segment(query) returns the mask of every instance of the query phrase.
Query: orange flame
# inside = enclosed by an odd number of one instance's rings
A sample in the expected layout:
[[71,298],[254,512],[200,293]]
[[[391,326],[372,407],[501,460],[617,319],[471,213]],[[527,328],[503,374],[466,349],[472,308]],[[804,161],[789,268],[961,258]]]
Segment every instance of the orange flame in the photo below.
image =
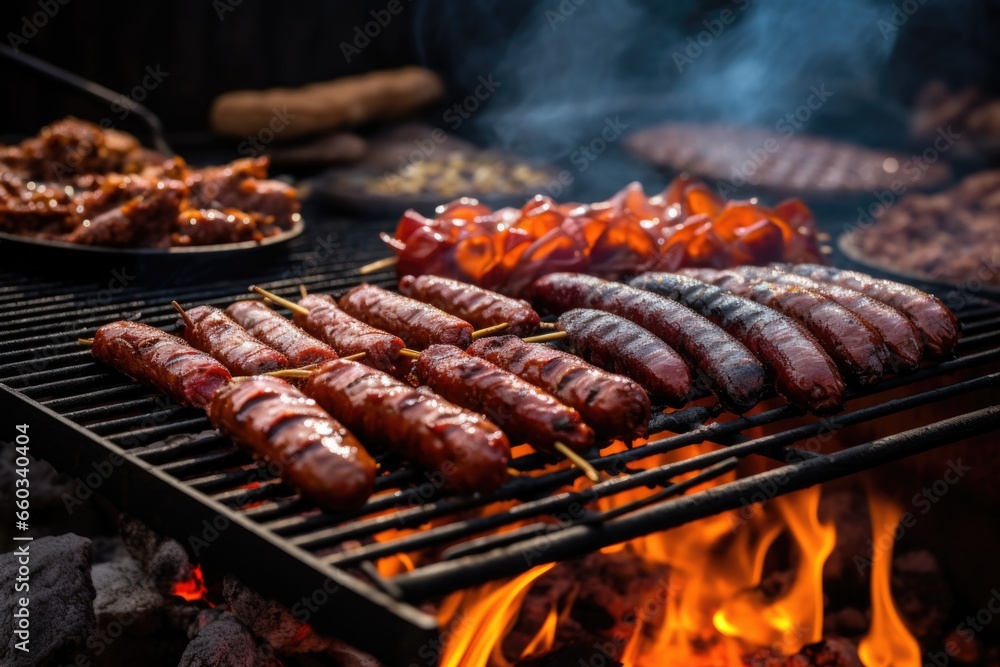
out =
[[200,565],[195,565],[192,569],[192,573],[189,579],[175,583],[172,589],[172,595],[178,596],[189,602],[200,600],[205,598],[207,591],[204,581],[202,570]]
[[902,509],[894,502],[869,493],[868,500],[872,528],[871,589],[872,619],[868,633],[859,645],[858,654],[865,667],[921,667],[921,654],[919,644],[909,632],[894,605],[890,584],[893,555],[892,545],[896,528],[902,515]]

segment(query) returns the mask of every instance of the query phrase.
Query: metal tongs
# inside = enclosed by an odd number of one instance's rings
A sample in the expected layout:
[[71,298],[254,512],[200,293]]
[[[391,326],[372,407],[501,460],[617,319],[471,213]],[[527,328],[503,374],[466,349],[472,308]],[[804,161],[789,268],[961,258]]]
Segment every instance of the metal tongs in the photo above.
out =
[[140,118],[148,128],[152,139],[153,148],[167,156],[173,156],[175,153],[165,139],[161,121],[153,112],[141,104],[102,85],[79,76],[29,54],[14,49],[4,44],[0,44],[0,55],[27,68],[47,76],[70,87],[110,104],[120,104],[123,99],[129,99],[128,108]]

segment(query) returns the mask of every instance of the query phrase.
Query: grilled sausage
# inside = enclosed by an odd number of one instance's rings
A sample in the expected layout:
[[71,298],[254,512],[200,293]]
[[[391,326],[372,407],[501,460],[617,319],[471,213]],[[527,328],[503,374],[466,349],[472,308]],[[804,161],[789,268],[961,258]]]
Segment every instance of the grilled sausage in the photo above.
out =
[[952,353],[960,336],[958,320],[938,298],[908,285],[888,280],[878,279],[859,272],[843,270],[816,264],[777,264],[775,268],[823,282],[835,284],[861,292],[894,308],[906,315],[921,333],[925,348],[932,356],[943,357]]
[[232,438],[235,443],[256,456],[279,464],[282,478],[319,506],[336,511],[354,510],[362,506],[374,489],[376,464],[352,434],[303,393],[283,380],[268,375],[235,379],[218,391],[207,407],[209,419],[215,427]]
[[559,316],[559,328],[567,333],[567,340],[573,351],[598,367],[632,378],[645,389],[653,400],[673,406],[683,405],[691,392],[690,371],[683,359],[663,341],[638,325],[614,314],[588,309],[574,309]]
[[234,375],[243,376],[257,375],[289,367],[288,359],[282,354],[257,340],[222,311],[210,306],[199,306],[186,312],[184,338],[193,346],[211,355],[229,369]]
[[503,429],[513,442],[525,442],[540,450],[552,452],[556,442],[561,442],[578,451],[584,451],[594,444],[595,433],[585,423],[577,410],[561,403],[552,396],[518,377],[481,358],[471,355],[456,347],[447,345],[434,345],[423,351],[416,366],[416,373],[420,382],[446,399],[464,407],[484,414]]
[[536,311],[525,301],[509,297],[469,284],[443,277],[424,275],[419,277],[405,276],[399,281],[399,291],[404,295],[434,306],[463,320],[480,329],[505,323],[509,325],[503,332],[518,336],[527,336],[537,328],[541,320]]
[[766,375],[763,365],[739,342],[719,327],[690,309],[658,295],[621,284],[580,274],[554,273],[535,280],[532,290],[534,303],[559,314],[575,308],[591,308],[613,313],[646,329],[683,355],[690,366],[706,378],[724,405],[738,413],[746,412],[759,401],[766,385]]
[[732,270],[743,277],[756,280],[765,280],[777,284],[804,288],[824,295],[868,322],[882,337],[891,354],[890,365],[895,371],[908,371],[918,367],[922,357],[922,347],[919,333],[910,320],[893,308],[860,292],[837,285],[818,282],[805,277],[768,267],[744,266]]
[[402,338],[409,347],[422,349],[434,344],[450,344],[465,348],[472,342],[473,327],[469,323],[429,305],[369,284],[361,284],[340,298],[339,305],[345,312],[377,328],[392,332]]
[[192,347],[181,339],[146,324],[128,321],[116,321],[100,327],[95,334],[91,352],[95,359],[142,383],[156,388],[181,405],[204,407],[219,388],[232,379],[229,370],[210,356]]
[[788,315],[807,328],[835,361],[843,374],[863,386],[878,383],[884,376],[890,355],[880,334],[861,318],[822,294],[798,287],[785,286],[765,281],[756,281],[742,277],[736,272],[705,269],[688,269],[678,272],[699,280],[712,283],[741,297],[746,298]]
[[403,340],[397,336],[375,328],[349,315],[340,309],[335,299],[328,295],[311,294],[300,300],[297,304],[310,311],[305,315],[296,313],[293,317],[294,321],[306,331],[328,344],[341,356],[347,356],[362,352],[366,352],[365,363],[388,372],[400,363],[400,352],[405,346]]
[[510,442],[500,429],[484,417],[448,402],[425,387],[415,388],[373,368],[346,360],[335,360],[321,365],[306,383],[304,391],[368,442],[385,446],[424,467],[442,475],[446,486],[463,493],[488,492],[496,489],[508,478],[507,465],[510,455]]
[[578,357],[540,344],[526,343],[516,336],[501,336],[480,339],[467,349],[469,353],[482,358],[548,392],[567,405],[576,409],[587,423],[600,437],[621,439],[627,441],[646,435],[651,410],[649,397],[641,387],[629,378],[609,373],[587,363]]
[[333,348],[310,335],[260,301],[252,300],[243,300],[231,304],[226,310],[226,314],[249,332],[253,337],[285,355],[291,367],[301,367],[339,358]]
[[739,297],[720,288],[686,276],[666,273],[646,273],[630,281],[630,285],[658,293],[683,303],[715,321],[750,349],[767,367],[777,391],[792,404],[817,414],[832,414],[843,408],[846,387],[834,363],[811,334],[793,319],[752,301]]

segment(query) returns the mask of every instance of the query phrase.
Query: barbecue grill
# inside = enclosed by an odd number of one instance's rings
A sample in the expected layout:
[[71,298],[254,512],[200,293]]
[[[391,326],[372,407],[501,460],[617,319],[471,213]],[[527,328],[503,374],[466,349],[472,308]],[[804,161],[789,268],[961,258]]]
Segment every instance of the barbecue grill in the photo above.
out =
[[[196,560],[232,573],[265,594],[293,608],[304,599],[321,600],[307,620],[317,631],[344,639],[390,664],[410,664],[422,647],[436,646],[436,619],[416,608],[417,603],[488,580],[518,574],[542,563],[565,559],[741,506],[767,488],[767,496],[788,493],[1000,428],[1000,406],[962,411],[946,419],[826,454],[801,445],[815,436],[991,388],[1000,383],[1000,305],[974,298],[958,314],[965,329],[957,357],[857,393],[867,403],[825,420],[803,420],[797,409],[774,402],[746,417],[716,420],[718,408],[698,404],[667,413],[654,411],[649,432],[670,432],[642,446],[602,456],[595,450],[589,461],[615,475],[580,492],[570,486],[581,472],[566,467],[514,478],[491,495],[459,498],[439,491],[431,476],[394,466],[377,481],[377,495],[355,516],[323,514],[214,431],[202,413],[170,404],[153,391],[97,365],[76,341],[108,321],[127,318],[170,329],[177,319],[169,301],[225,305],[246,295],[247,278],[169,288],[132,286],[113,294],[105,282],[92,285],[0,275],[0,306],[7,315],[0,328],[0,411],[30,425],[32,453],[98,491],[120,508],[188,546]],[[307,234],[292,244],[287,261],[252,281],[283,296],[294,295],[300,282],[312,292],[341,292],[362,281],[355,268],[385,255],[374,224],[345,226],[329,221],[314,223]],[[381,577],[375,565],[379,559],[432,547],[440,549],[438,559],[391,578]],[[742,458],[763,456],[778,461],[775,468],[703,490],[685,493],[734,469]],[[643,470],[646,458],[702,442],[720,445],[710,452]],[[653,496],[602,512],[587,508],[593,501],[641,487],[657,489]],[[433,520],[432,526],[382,542],[369,539],[389,529],[418,528]],[[533,455],[513,462],[522,471],[540,470],[545,462]],[[510,501],[510,510],[483,516],[474,511],[497,501]],[[376,284],[394,285],[394,276],[387,272],[363,277]],[[921,383],[962,370],[961,380]],[[752,437],[748,430],[768,425],[768,436]]]

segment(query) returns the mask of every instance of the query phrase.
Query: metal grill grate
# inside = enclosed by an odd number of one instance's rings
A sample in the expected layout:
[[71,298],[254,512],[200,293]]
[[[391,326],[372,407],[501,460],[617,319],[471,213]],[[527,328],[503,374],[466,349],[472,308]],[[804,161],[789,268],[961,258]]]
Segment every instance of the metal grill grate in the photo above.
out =
[[[345,639],[392,664],[405,662],[436,640],[436,622],[411,604],[491,579],[520,573],[537,564],[566,558],[741,506],[758,489],[770,486],[782,494],[999,428],[1000,407],[963,411],[943,420],[825,455],[796,446],[816,436],[995,387],[1000,383],[1000,305],[978,300],[959,314],[966,330],[957,358],[886,382],[855,397],[846,413],[824,420],[803,419],[795,409],[773,402],[746,417],[721,416],[713,406],[697,405],[653,416],[650,432],[666,432],[644,445],[602,456],[596,450],[589,460],[616,476],[578,491],[571,486],[580,474],[570,467],[545,468],[537,456],[519,458],[513,465],[532,474],[514,479],[489,496],[461,497],[440,493],[430,476],[385,462],[391,471],[378,479],[376,496],[356,515],[340,516],[320,512],[212,430],[202,412],[171,405],[150,390],[97,366],[75,340],[108,321],[128,317],[169,329],[177,319],[168,301],[222,305],[245,296],[246,280],[224,280],[193,287],[127,288],[114,295],[98,284],[84,289],[59,281],[38,282],[11,275],[0,277],[0,308],[5,314],[0,330],[0,409],[32,423],[34,451],[70,475],[86,478],[107,460],[114,473],[100,478],[96,489],[125,510],[185,543],[200,561],[223,568],[291,607],[321,591],[326,602],[310,613],[309,622],[322,631]],[[354,227],[349,235],[321,226],[295,245],[285,265],[255,281],[280,294],[292,295],[301,282],[313,292],[338,292],[360,281],[352,268],[383,255],[374,227]],[[772,470],[693,493],[685,492],[734,470],[742,458],[763,455],[782,463]],[[374,566],[381,559],[424,549],[436,555],[425,564],[386,580]],[[657,490],[649,497],[605,511],[593,509],[594,501],[643,487]],[[651,457],[703,442],[718,444],[709,451],[660,466]],[[313,247],[321,236],[327,245],[321,264]],[[388,286],[394,278],[385,272],[367,279]],[[419,528],[386,539],[384,531]],[[504,511],[481,511],[501,502]]]

